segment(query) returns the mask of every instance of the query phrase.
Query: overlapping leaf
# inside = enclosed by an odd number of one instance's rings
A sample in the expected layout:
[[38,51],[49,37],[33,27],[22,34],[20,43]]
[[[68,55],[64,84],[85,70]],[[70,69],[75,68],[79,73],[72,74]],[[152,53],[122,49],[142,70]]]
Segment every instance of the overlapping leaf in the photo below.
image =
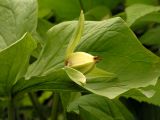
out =
[[156,28],[149,29],[145,34],[141,36],[140,40],[143,44],[148,45],[153,45],[159,47],[160,45],[160,41],[159,40],[160,36],[159,32],[160,34],[160,27],[156,27]]
[[75,92],[80,91],[86,91],[83,88],[77,85],[73,82],[70,80],[68,76],[64,70],[60,69],[61,70],[57,70],[46,76],[39,76],[33,77],[28,80],[22,79],[20,80],[14,85],[13,89],[13,93],[15,94],[27,92],[34,91],[43,90],[47,90],[62,91],[66,91],[70,92],[77,91]]
[[4,95],[9,94],[12,92],[12,88],[15,83],[21,78],[22,78],[25,73],[27,68],[30,55],[33,50],[34,48],[35,50],[36,44],[35,42],[29,34],[25,34],[21,39],[16,42],[5,49],[1,51],[0,52],[0,68],[2,72],[0,72],[0,95]]
[[[122,0],[115,0],[117,1],[109,0],[91,0],[64,0],[58,1],[60,0],[53,0],[55,1],[49,0],[45,1],[43,0],[39,0],[39,16],[42,17],[48,16],[54,14],[56,18],[57,21],[72,20],[78,17],[81,9],[85,11],[83,12],[87,12],[87,19],[92,20],[99,20],[107,15],[108,15],[108,8],[111,9],[112,9],[118,5]],[[101,11],[100,10],[104,12],[98,12],[96,11]],[[106,15],[104,14],[107,13]]]
[[[127,8],[126,9],[127,20],[126,20],[129,26],[134,26],[132,25],[136,24],[136,22],[140,20],[141,21],[157,21],[160,20],[160,15],[158,14],[154,14],[160,10],[160,7],[158,6],[154,6],[142,4],[135,4],[131,6],[130,6]],[[138,15],[137,13],[138,10]],[[155,16],[157,17],[152,17]],[[158,20],[157,19],[158,16]]]
[[68,106],[68,112],[70,112],[72,111],[76,113],[81,115],[84,120],[114,120],[118,119],[119,120],[133,120],[135,119],[128,109],[118,100],[110,100],[104,97],[99,96],[95,95],[85,95],[74,101]]
[[0,49],[2,49],[13,43],[19,39],[27,32],[35,32],[36,27],[37,23],[37,4],[36,0],[0,0],[0,16],[1,14],[0,21]]
[[158,0],[126,0],[126,5],[129,6],[135,4],[144,4],[153,5],[157,5],[158,4]]

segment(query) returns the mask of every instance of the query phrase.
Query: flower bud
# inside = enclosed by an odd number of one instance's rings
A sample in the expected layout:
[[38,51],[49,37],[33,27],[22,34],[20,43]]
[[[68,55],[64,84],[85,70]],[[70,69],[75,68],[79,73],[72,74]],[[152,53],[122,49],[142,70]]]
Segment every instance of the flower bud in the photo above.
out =
[[95,66],[95,65],[99,59],[97,56],[93,56],[90,54],[83,52],[75,52],[71,54],[65,62],[65,65],[75,69],[85,74],[86,73],[87,73],[92,70]]

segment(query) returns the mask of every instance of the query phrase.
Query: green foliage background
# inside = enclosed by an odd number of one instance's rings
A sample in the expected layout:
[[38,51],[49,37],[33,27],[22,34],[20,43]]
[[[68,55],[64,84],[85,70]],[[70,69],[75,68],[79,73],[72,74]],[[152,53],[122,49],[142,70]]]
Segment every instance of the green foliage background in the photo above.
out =
[[[48,119],[53,120],[160,120],[160,85],[159,81],[160,71],[160,33],[160,1],[156,0],[68,0],[0,0],[0,77],[0,119],[5,120],[9,118],[11,120],[28,120],[37,119],[46,120]],[[78,82],[79,76],[69,77],[64,68],[65,53],[69,42],[74,32],[78,22],[77,21],[81,10],[84,11],[85,18],[84,31],[80,42],[75,51],[83,51],[102,58],[97,67],[114,74],[114,77],[100,76],[98,72],[91,78],[87,78],[87,82],[84,86]]]

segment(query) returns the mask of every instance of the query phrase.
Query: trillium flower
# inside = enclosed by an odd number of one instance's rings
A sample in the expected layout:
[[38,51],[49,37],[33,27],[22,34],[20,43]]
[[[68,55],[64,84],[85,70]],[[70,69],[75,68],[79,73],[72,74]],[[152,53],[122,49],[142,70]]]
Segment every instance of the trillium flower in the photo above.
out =
[[64,68],[69,77],[74,81],[79,84],[79,82],[84,85],[85,83],[86,85],[86,76],[88,76],[92,78],[101,76],[102,77],[106,76],[108,77],[113,75],[113,74],[100,69],[96,67],[96,63],[100,60],[98,56],[95,56],[85,52],[79,51],[81,52],[74,52],[74,51],[81,39],[82,33],[83,35],[84,25],[84,15],[82,10],[81,12],[78,23],[77,28],[76,28],[74,33],[70,41],[69,42],[66,52],[65,61],[65,66]]

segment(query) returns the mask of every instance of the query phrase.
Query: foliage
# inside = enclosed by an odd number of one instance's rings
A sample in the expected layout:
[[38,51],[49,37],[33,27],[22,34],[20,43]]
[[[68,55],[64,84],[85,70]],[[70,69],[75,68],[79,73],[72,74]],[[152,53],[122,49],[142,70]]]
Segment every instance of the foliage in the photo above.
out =
[[[18,120],[35,119],[48,120],[46,119],[57,120],[131,120],[152,120],[159,120],[160,90],[160,65],[159,50],[160,44],[159,40],[160,24],[160,8],[158,0],[104,0],[15,0],[0,0],[0,64],[0,113],[1,111],[0,119]],[[93,68],[89,72],[85,73],[65,65],[66,60],[70,55],[76,51],[83,52],[96,56],[99,60]],[[139,114],[140,110],[144,112],[152,111],[153,114],[148,114],[149,117],[144,117],[146,114]]]

